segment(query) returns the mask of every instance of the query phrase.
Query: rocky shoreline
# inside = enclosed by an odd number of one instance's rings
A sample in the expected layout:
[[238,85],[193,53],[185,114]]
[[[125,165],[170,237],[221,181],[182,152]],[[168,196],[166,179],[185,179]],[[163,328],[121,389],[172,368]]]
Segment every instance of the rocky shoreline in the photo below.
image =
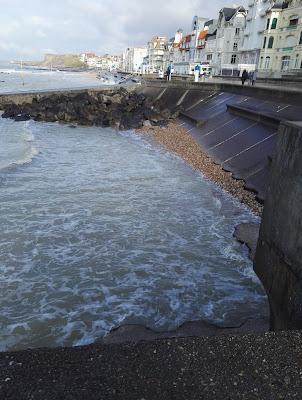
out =
[[56,122],[86,126],[93,126],[110,127],[121,130],[125,130],[134,129],[142,127],[147,120],[150,125],[155,126],[162,126],[167,124],[167,120],[175,117],[178,113],[173,113],[167,109],[161,109],[154,104],[152,100],[139,93],[123,88],[117,89],[108,89],[100,91],[89,90],[75,94],[53,93],[41,96],[38,95],[29,102],[28,101],[21,104],[15,104],[13,101],[2,106],[3,110],[2,118],[10,118],[16,121],[22,121],[33,119],[37,121]]
[[189,164],[194,169],[201,172],[208,178],[220,187],[238,199],[247,206],[258,216],[262,216],[263,206],[257,201],[255,193],[248,191],[244,188],[244,182],[241,180],[235,180],[232,176],[232,174],[222,169],[220,165],[214,163],[212,159],[207,154],[203,152],[200,146],[187,132],[181,125],[179,121],[175,120],[176,121],[169,121],[169,124],[164,128],[157,126],[146,125],[142,128],[135,131],[141,135],[148,135],[167,150],[179,156]]

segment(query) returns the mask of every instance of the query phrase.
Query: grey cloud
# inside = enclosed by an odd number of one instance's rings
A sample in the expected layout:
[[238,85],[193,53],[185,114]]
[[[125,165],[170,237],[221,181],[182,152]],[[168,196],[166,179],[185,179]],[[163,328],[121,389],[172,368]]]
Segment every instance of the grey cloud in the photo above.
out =
[[78,53],[84,51],[95,51],[100,54],[108,52],[115,53],[121,53],[126,46],[143,45],[155,34],[171,37],[177,29],[181,27],[185,30],[190,29],[192,17],[196,15],[212,18],[217,16],[218,10],[227,4],[222,0],[216,0],[212,2],[196,0],[176,0],[168,2],[161,0],[142,1],[136,0],[54,0],[50,1],[46,0],[0,0],[1,9],[0,20],[0,59],[20,58],[37,59],[41,58],[46,49],[51,49],[58,53]]

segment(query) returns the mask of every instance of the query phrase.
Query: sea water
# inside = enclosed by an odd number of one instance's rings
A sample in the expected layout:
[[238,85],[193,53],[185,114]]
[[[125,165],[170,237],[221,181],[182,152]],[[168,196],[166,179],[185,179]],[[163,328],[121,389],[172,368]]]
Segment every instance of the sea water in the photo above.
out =
[[267,306],[263,290],[253,271],[246,249],[233,238],[234,226],[241,222],[257,220],[248,209],[181,161],[133,132],[120,132],[109,128],[89,127],[72,128],[67,125],[29,121],[20,123],[0,118],[0,350],[11,350],[49,346],[70,346],[90,343],[122,324],[137,323],[158,330],[173,330],[185,321],[202,319],[219,325],[239,324],[249,318],[267,315]]
[[[48,70],[39,70],[32,68],[25,68],[21,69],[18,65],[0,62],[0,93],[21,92],[39,91],[43,90],[66,89],[74,88],[97,87],[102,86],[104,83],[97,79],[97,72],[70,72],[55,70],[52,71]],[[114,79],[112,75],[112,80],[108,80],[106,84],[114,84]]]

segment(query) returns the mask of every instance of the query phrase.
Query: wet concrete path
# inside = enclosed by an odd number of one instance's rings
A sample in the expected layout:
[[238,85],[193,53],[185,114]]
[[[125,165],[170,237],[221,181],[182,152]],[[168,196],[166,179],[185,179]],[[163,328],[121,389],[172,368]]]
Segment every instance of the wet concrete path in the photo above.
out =
[[74,348],[64,348],[53,350],[39,350],[0,354],[0,399],[44,399],[90,399],[156,400],[205,399],[221,400],[232,399],[302,399],[302,334],[297,332],[285,332],[283,333],[269,333],[262,335],[230,336],[177,339],[169,339],[147,342],[104,345],[96,345]]

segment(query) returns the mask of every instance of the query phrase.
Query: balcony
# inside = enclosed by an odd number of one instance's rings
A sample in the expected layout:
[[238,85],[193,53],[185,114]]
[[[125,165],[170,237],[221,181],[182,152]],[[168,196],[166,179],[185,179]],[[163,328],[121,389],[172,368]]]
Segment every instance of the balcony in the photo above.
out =
[[291,31],[297,29],[298,25],[290,25],[281,29],[283,30],[281,31]]
[[294,51],[292,50],[295,48],[291,47],[285,47],[281,48],[276,49],[280,52]]

